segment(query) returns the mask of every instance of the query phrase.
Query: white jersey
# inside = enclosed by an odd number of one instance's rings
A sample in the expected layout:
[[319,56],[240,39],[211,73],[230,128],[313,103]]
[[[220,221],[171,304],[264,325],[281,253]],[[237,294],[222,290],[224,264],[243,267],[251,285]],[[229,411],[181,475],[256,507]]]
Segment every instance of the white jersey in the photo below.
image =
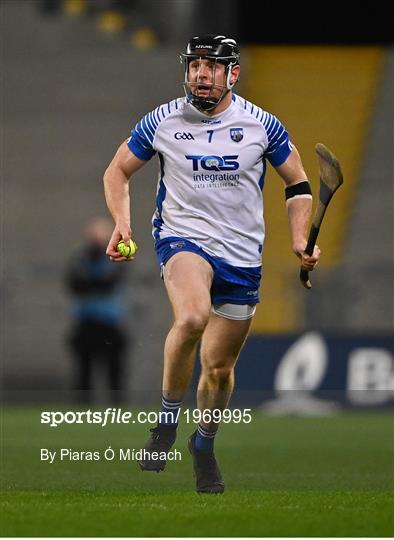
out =
[[160,160],[160,168],[157,192],[157,207],[153,217],[153,236],[157,240],[167,237],[181,237],[194,242],[201,247],[210,255],[218,257],[235,266],[246,267],[256,267],[261,265],[261,257],[265,235],[262,193],[267,158],[273,166],[279,166],[286,160],[292,148],[287,132],[276,117],[234,94],[231,105],[223,112],[210,117],[199,111],[184,98],[179,98],[158,107],[142,119],[136,126],[127,142],[130,149],[139,159],[148,160],[157,152]]

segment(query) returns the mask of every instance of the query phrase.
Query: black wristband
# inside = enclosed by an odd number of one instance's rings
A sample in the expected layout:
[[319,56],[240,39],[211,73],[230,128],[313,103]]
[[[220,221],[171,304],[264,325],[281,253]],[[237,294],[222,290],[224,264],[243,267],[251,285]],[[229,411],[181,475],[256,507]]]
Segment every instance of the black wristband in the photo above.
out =
[[303,195],[309,195],[311,196],[312,194],[309,182],[307,180],[298,183],[294,185],[289,186],[285,188],[285,196],[286,200],[287,200],[296,196]]

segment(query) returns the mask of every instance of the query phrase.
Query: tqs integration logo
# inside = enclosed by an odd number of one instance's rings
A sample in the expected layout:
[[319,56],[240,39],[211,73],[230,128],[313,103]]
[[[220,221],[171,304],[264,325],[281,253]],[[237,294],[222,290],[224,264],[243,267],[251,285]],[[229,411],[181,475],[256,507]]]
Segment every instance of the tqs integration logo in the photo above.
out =
[[198,171],[200,166],[203,170],[214,171],[234,171],[239,169],[239,164],[236,160],[238,157],[238,155],[221,156],[210,155],[206,156],[196,155],[185,155],[185,158],[192,161],[193,171]]

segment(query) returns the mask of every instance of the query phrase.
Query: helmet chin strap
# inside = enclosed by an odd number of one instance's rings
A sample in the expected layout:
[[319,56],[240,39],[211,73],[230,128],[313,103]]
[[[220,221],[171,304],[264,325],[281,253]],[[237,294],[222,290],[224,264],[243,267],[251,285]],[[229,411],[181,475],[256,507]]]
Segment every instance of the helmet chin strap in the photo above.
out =
[[222,93],[218,98],[212,97],[197,96],[190,91],[188,94],[189,101],[198,109],[202,111],[209,111],[217,107],[229,90],[223,88]]

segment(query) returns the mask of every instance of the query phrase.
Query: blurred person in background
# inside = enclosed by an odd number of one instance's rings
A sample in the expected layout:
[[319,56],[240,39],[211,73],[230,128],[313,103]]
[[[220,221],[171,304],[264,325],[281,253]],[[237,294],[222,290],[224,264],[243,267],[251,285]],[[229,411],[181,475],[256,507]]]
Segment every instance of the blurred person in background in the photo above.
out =
[[68,291],[73,299],[72,314],[73,323],[69,337],[69,342],[74,358],[76,379],[73,387],[79,391],[83,402],[91,402],[94,379],[98,371],[104,371],[112,402],[119,402],[124,385],[125,355],[128,343],[123,325],[126,313],[122,290],[125,279],[125,267],[111,264],[104,252],[113,228],[109,220],[98,217],[91,220],[86,227],[84,245],[73,255],[66,272],[66,283]]

